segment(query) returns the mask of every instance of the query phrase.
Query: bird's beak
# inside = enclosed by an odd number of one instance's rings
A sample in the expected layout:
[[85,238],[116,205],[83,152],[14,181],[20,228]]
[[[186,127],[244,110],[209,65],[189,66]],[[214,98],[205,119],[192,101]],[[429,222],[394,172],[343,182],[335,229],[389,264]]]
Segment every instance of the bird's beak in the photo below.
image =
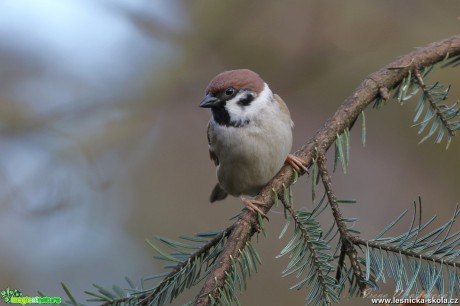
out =
[[210,108],[216,105],[220,102],[221,102],[220,99],[209,94],[205,96],[201,102],[200,101],[199,107],[206,108]]

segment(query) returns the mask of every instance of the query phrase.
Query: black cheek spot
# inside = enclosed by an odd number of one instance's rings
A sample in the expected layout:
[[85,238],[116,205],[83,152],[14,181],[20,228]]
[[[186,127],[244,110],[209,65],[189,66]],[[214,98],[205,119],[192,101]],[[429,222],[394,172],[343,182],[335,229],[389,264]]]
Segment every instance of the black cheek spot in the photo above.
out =
[[255,98],[254,96],[250,94],[247,94],[236,103],[242,107],[250,105],[251,103]]

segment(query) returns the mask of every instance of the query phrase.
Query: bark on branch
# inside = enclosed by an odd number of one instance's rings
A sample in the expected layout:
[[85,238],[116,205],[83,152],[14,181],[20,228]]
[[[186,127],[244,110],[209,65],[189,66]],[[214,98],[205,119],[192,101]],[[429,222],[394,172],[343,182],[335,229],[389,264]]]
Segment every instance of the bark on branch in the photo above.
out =
[[[323,127],[294,154],[303,159],[310,165],[315,155],[315,147],[320,152],[326,152],[336,140],[336,136],[340,134],[355,121],[364,109],[380,95],[384,98],[388,96],[388,91],[398,85],[409,72],[429,66],[441,61],[447,56],[451,57],[460,55],[460,34],[437,42],[432,43],[400,57],[396,60],[368,76],[342,104],[333,116],[327,120]],[[206,279],[195,305],[205,306],[211,303],[210,294],[218,300],[218,288],[224,284],[226,275],[231,269],[230,255],[234,258],[239,257],[239,252],[251,238],[254,234],[258,225],[258,217],[253,213],[245,211],[236,222],[224,250],[219,256],[216,266]],[[293,182],[294,172],[290,166],[284,166],[280,171],[265,187],[255,199],[266,204],[263,208],[264,213],[268,213],[274,204],[274,190],[281,195],[283,191],[283,185],[288,186]]]

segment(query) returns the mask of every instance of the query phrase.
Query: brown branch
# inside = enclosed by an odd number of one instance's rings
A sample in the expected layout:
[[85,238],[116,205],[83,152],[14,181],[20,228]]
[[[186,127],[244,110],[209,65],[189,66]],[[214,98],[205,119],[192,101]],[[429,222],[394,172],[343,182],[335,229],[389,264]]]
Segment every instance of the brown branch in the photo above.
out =
[[[214,289],[222,286],[225,279],[226,272],[231,271],[231,258],[239,258],[239,251],[243,249],[258,227],[258,218],[253,212],[245,211],[236,222],[234,227],[227,241],[225,248],[219,256],[216,262],[217,262],[216,268],[212,271],[210,275],[214,275],[217,277],[212,277],[208,276],[204,284],[196,302],[195,305],[209,305],[210,301],[208,294],[216,295],[218,291]],[[249,237],[243,240],[242,237]]]
[[[353,237],[348,231],[348,228],[346,224],[343,220],[342,214],[338,205],[336,196],[332,189],[332,182],[327,170],[326,159],[323,152],[319,152],[317,161],[319,173],[323,183],[330,207],[340,235],[340,240],[342,244],[341,252],[346,254],[349,258],[353,273],[356,278],[360,292],[360,295],[363,296],[367,288],[361,267],[359,263],[356,249],[351,241]],[[341,268],[339,265],[338,272]]]
[[[343,103],[331,118],[329,118],[323,126],[295,155],[303,159],[310,166],[315,155],[315,148],[320,152],[326,152],[335,141],[336,135],[340,134],[355,121],[361,112],[382,93],[392,89],[400,83],[403,78],[407,76],[409,71],[416,67],[420,69],[434,64],[441,61],[448,55],[452,57],[460,54],[460,34],[428,45],[403,56],[379,70],[369,75]],[[239,217],[223,251],[218,257],[216,267],[209,275],[206,280],[195,305],[205,306],[211,303],[210,295],[219,300],[217,289],[224,285],[226,273],[231,270],[230,254],[234,258],[238,258],[239,252],[251,238],[255,232],[258,222],[257,216],[251,212],[246,211]],[[276,176],[269,182],[255,199],[266,204],[262,209],[267,214],[274,204],[274,191],[279,194],[283,192],[283,185],[288,186],[293,182],[294,172],[290,166],[284,166]]]

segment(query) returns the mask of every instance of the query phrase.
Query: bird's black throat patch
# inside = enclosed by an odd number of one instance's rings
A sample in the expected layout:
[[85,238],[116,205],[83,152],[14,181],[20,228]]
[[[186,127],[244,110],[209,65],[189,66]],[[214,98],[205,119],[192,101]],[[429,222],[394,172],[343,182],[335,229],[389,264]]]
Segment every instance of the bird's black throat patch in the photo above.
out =
[[229,113],[225,107],[225,103],[220,103],[217,105],[212,107],[211,109],[213,117],[216,123],[219,123],[217,124],[222,125],[229,126],[230,122],[230,117]]
[[228,111],[225,107],[225,103],[221,103],[221,104],[215,106],[211,108],[212,113],[214,121],[218,124],[221,125],[229,127],[229,126],[236,127],[242,127],[248,124],[249,124],[250,120],[246,120],[232,121],[230,117],[230,115]]

